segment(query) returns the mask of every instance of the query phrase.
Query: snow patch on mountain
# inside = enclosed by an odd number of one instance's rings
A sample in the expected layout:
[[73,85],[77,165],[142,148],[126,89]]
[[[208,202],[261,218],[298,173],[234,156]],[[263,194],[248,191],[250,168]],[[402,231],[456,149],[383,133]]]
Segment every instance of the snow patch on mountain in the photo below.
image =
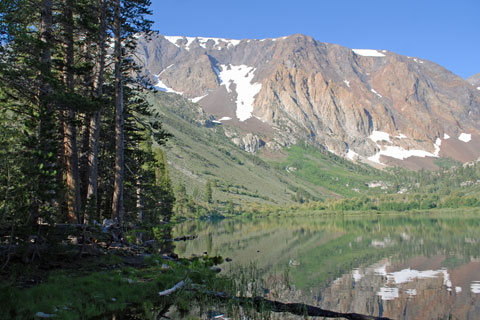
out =
[[179,40],[186,40],[187,42],[185,45],[186,50],[189,50],[189,47],[191,44],[196,38],[191,37],[173,36],[164,36],[166,40],[167,40],[176,46],[180,48],[181,47],[178,43]]
[[388,275],[386,269],[389,264],[388,262],[384,264],[383,264],[378,267],[374,268],[374,274],[384,276]]
[[477,294],[479,294],[480,292],[480,281],[473,281],[471,284],[470,289],[471,287],[471,292]]
[[364,276],[365,275],[361,274],[359,269],[354,269],[352,272],[352,276],[355,281],[356,282],[360,281]]
[[388,273],[387,276],[387,282],[392,280],[396,284],[401,284],[411,282],[416,279],[420,279],[435,278],[442,274],[443,274],[444,278],[444,282],[446,285],[449,278],[448,273],[446,269],[436,270],[431,270],[419,271],[408,268],[396,272]]
[[218,120],[219,121],[225,121],[232,120],[232,118],[230,117],[223,117]]
[[377,292],[377,295],[381,297],[382,300],[393,300],[399,297],[399,289],[397,288],[381,287],[379,292]]
[[154,88],[155,88],[160,91],[170,93],[174,93],[182,95],[183,94],[182,92],[178,92],[173,89],[169,87],[159,79],[159,75],[153,75],[156,81],[156,84],[154,84]]
[[467,142],[471,141],[471,134],[463,133],[462,132],[458,138],[458,140],[462,141],[467,143]]
[[434,145],[435,150],[434,153],[435,156],[438,157],[440,152],[440,148],[442,141],[440,138],[437,138]]
[[235,65],[220,65],[221,70],[216,68],[214,69],[219,78],[221,85],[225,85],[227,92],[231,93],[234,84],[237,96],[236,101],[236,115],[239,121],[244,121],[252,117],[254,100],[256,95],[260,92],[262,86],[261,83],[252,83],[256,69],[245,65],[233,66]]
[[[242,40],[228,39],[221,38],[201,37],[194,37],[172,36],[165,36],[165,39],[173,44],[178,47],[183,47],[189,52],[191,44],[197,41],[199,45],[203,48],[207,48],[207,44],[209,41],[213,41],[215,46],[219,46],[222,44],[226,44],[228,48],[238,45]],[[178,43],[179,40],[186,41],[186,45],[182,46]],[[221,47],[217,48],[221,50]]]
[[353,161],[354,160],[358,158],[358,154],[357,153],[350,149],[349,149],[346,155],[347,158]]
[[240,40],[231,39],[215,38],[210,38],[198,37],[196,38],[199,42],[199,45],[205,49],[208,42],[209,41],[213,41],[215,44],[215,46],[218,46],[222,44],[223,43],[227,44],[227,47],[232,47],[237,45],[242,41]]
[[[434,145],[435,150],[434,153],[429,152],[424,150],[420,150],[414,149],[408,150],[402,147],[398,146],[383,146],[378,144],[379,141],[391,142],[389,134],[385,132],[379,131],[373,131],[369,137],[372,141],[376,143],[380,151],[373,155],[367,158],[370,161],[381,164],[380,159],[381,155],[395,158],[401,160],[414,156],[419,157],[438,157],[440,150],[441,141],[438,137]],[[396,138],[408,138],[404,135],[400,135]]]
[[386,141],[391,142],[389,134],[385,132],[379,131],[374,130],[369,137],[372,141],[376,142],[381,141]]
[[[386,285],[389,285],[389,287],[381,287],[379,292],[376,294],[381,297],[382,300],[393,300],[399,297],[399,288],[393,287],[392,286],[406,283],[418,280],[425,279],[437,278],[443,274],[443,285],[446,286],[448,291],[452,291],[452,285],[449,274],[447,269],[435,270],[427,270],[421,271],[408,268],[396,272],[386,273]],[[404,291],[409,295],[416,295],[417,291],[409,291],[410,289]]]
[[378,153],[368,158],[368,160],[381,164],[380,160],[380,156],[387,156],[401,160],[414,156],[419,157],[439,157],[434,154],[430,152],[423,150],[408,150],[398,146],[387,146],[385,147],[379,147],[382,149]]
[[157,75],[153,75],[153,76],[155,80],[154,88],[155,88],[160,91],[170,93],[174,93],[182,95],[184,94],[181,92],[176,91],[173,89],[167,86],[164,82],[160,80],[160,76],[167,70],[173,66],[175,64],[171,64],[163,70]]
[[385,57],[385,54],[382,53],[376,50],[368,49],[352,49],[352,51],[356,54],[361,56],[376,57]]
[[208,94],[194,98],[190,99],[192,102],[196,103],[200,101],[202,99],[208,95]]
[[264,39],[260,41],[266,40],[270,40],[274,42],[280,40],[284,40],[288,38],[288,36],[283,36],[283,37],[268,39]]
[[373,89],[369,90],[379,97],[382,98],[382,95],[381,95],[376,91],[372,88]]
[[417,293],[416,289],[409,289],[405,290],[405,293],[410,296],[414,296],[418,294]]
[[446,140],[450,138],[450,136],[448,134],[444,133],[443,139]]

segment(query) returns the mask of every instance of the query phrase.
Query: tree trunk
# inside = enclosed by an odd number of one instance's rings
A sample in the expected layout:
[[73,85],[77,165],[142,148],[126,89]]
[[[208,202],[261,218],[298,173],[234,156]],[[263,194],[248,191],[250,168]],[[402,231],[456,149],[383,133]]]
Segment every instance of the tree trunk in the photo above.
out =
[[[87,204],[88,177],[89,166],[88,161],[90,150],[90,118],[86,114],[83,120],[81,132],[80,136],[81,138],[79,154],[79,167],[80,183],[81,205],[82,203],[81,211],[84,216],[85,214],[85,207]],[[85,94],[88,94],[90,88],[85,88]],[[82,216],[82,221],[86,222],[86,217]],[[83,80],[87,82],[87,79]]]
[[[144,213],[143,211],[144,207],[142,195],[141,179],[141,175],[137,175],[136,182],[136,200],[137,216],[137,220],[138,224],[142,224],[143,222],[143,217]],[[137,243],[143,243],[143,233],[141,232],[137,234]]]
[[[81,207],[80,178],[79,173],[79,165],[77,141],[77,129],[74,123],[75,119],[75,110],[70,106],[65,106],[64,117],[64,137],[66,168],[67,196],[68,218],[69,222],[76,223],[80,223]],[[73,22],[73,13],[71,8],[73,4],[71,0],[66,0],[64,3],[65,7],[64,12],[65,17],[66,51],[66,84],[69,92],[73,93],[75,88],[74,75],[74,55]]]
[[[85,222],[88,222],[91,214],[97,215],[98,211],[98,165],[99,143],[102,111],[99,110],[94,113],[90,119],[89,154],[88,152],[88,183],[85,208],[86,208],[84,216]],[[95,95],[97,98],[101,98],[103,94],[104,74],[105,69],[106,45],[106,20],[107,2],[103,0],[99,0],[100,15],[99,18],[100,25],[99,30],[98,49],[99,55],[97,61],[97,77],[94,85]]]
[[142,196],[141,177],[142,176],[138,175],[136,181],[136,200],[137,216],[137,220],[140,225],[143,221],[143,212],[144,206]]
[[114,25],[114,32],[115,42],[114,46],[115,68],[115,166],[114,189],[112,201],[112,218],[116,220],[121,226],[123,223],[123,217],[124,213],[123,200],[124,168],[124,117],[122,69],[122,41],[121,10],[121,0],[115,0]]
[[41,48],[39,74],[39,115],[38,138],[38,153],[35,159],[35,168],[38,173],[36,189],[31,199],[30,218],[30,223],[35,226],[38,221],[40,210],[45,211],[55,199],[56,194],[55,185],[55,166],[56,160],[54,155],[56,154],[55,143],[54,109],[50,99],[52,89],[48,79],[50,78],[52,65],[52,33],[53,23],[52,0],[43,0],[41,4],[39,35],[42,44]]

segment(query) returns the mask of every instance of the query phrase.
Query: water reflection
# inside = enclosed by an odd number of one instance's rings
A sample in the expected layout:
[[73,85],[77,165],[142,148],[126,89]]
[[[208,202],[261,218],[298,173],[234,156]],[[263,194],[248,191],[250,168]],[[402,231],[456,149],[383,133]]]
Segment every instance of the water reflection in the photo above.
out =
[[[177,227],[174,231],[177,235],[194,233],[200,236],[194,241],[181,243],[176,251],[184,256],[206,252],[211,255],[220,255],[233,258],[233,262],[224,264],[223,268],[227,271],[239,265],[246,266],[253,261],[261,269],[266,280],[267,296],[286,302],[304,302],[340,312],[355,312],[395,318],[415,319],[444,318],[478,319],[480,311],[480,212],[445,212],[441,214],[341,216],[277,216],[258,219],[230,219],[214,222],[188,222]],[[279,276],[287,272],[292,286],[279,286]]]

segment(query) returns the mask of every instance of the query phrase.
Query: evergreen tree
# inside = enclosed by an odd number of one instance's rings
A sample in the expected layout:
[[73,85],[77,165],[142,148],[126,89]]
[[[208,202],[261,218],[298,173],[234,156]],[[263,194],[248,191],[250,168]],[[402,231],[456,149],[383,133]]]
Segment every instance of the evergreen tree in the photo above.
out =
[[212,203],[213,201],[213,196],[212,183],[209,179],[206,184],[205,191],[205,201],[208,203]]
[[[122,224],[126,215],[129,221],[137,219],[140,207],[154,221],[169,220],[174,199],[166,165],[165,155],[156,150],[167,138],[155,116],[150,113],[145,94],[148,89],[142,79],[135,77],[140,73],[130,58],[136,44],[136,32],[149,32],[151,22],[147,20],[149,1],[135,0],[27,0],[11,0],[0,2],[0,123],[5,124],[0,131],[0,143],[2,147],[0,171],[0,210],[14,214],[16,219],[27,212],[33,225],[41,218],[48,222],[88,222],[113,216]],[[113,54],[107,55],[110,38],[115,39]],[[13,212],[21,207],[22,214]]]

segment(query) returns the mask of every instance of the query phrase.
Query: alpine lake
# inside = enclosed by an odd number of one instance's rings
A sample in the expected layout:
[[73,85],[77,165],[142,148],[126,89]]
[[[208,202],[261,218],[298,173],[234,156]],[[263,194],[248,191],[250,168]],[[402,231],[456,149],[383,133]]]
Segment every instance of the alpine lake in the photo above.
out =
[[197,255],[222,256],[226,261],[220,265],[223,274],[241,278],[248,274],[253,278],[245,285],[252,286],[255,281],[256,293],[272,300],[304,303],[339,312],[352,312],[395,319],[480,319],[480,210],[464,210],[390,214],[333,214],[314,212],[308,214],[274,215],[259,217],[247,214],[237,218],[203,221],[199,220],[183,222],[175,227],[174,235],[198,235],[194,240],[176,243],[176,253],[184,258]]

